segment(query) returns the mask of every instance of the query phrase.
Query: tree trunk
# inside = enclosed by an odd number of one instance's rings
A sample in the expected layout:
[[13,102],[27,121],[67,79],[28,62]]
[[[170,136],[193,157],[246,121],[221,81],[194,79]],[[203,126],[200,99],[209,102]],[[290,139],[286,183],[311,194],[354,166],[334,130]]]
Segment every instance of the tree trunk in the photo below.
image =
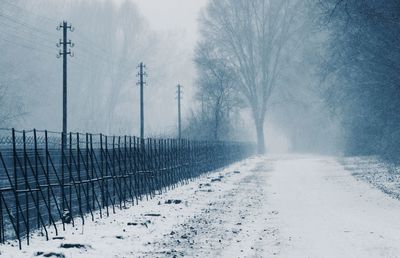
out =
[[262,119],[258,120],[255,120],[256,129],[257,137],[257,150],[258,154],[265,154],[265,147],[264,130],[264,120]]
[[216,141],[220,140],[218,139],[219,135],[218,137],[219,126],[219,122],[218,115],[216,115],[215,121],[214,136],[214,140]]
[[215,108],[214,118],[215,120],[214,137],[214,140],[216,141],[220,140],[217,138],[219,137],[218,132],[219,134],[220,115],[219,117],[220,109],[219,98],[218,98]]

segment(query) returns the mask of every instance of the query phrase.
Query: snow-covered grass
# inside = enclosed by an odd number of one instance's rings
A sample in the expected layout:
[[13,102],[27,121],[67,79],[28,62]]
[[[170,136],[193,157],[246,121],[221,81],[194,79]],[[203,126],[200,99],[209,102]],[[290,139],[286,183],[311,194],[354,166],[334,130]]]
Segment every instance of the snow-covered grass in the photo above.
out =
[[400,200],[400,167],[390,163],[386,162],[379,158],[375,156],[371,156],[367,157],[350,157],[341,159],[341,162],[347,170],[351,171],[352,173],[357,179],[365,181],[392,197]]

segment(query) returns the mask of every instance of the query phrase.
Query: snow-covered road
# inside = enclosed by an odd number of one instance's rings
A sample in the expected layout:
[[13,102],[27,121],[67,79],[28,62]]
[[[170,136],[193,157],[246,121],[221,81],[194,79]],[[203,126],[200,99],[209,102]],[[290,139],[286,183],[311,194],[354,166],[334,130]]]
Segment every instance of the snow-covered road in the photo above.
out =
[[400,257],[400,202],[391,198],[364,182],[358,181],[333,158],[321,157],[289,157],[278,159],[275,163],[274,170],[269,174],[267,193],[269,206],[279,212],[275,225],[279,230],[282,243],[280,250],[280,257]]
[[[249,159],[203,177],[136,206],[120,211],[108,218],[87,223],[83,231],[81,226],[61,233],[61,238],[45,242],[42,237],[35,237],[29,247],[24,247],[22,251],[8,245],[0,247],[2,257],[23,257],[42,256],[53,253],[55,257],[120,257],[317,257],[400,257],[400,201],[391,198],[363,181],[359,181],[341,166],[335,158],[319,156],[277,156],[273,157],[260,157]],[[183,202],[174,203],[175,199]]]

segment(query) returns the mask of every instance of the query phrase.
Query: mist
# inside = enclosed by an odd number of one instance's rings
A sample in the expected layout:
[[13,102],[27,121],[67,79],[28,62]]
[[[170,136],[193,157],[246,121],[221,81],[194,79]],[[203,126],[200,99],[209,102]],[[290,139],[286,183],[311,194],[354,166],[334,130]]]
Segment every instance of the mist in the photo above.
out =
[[[1,127],[26,129],[35,128],[62,131],[62,60],[55,58],[59,50],[56,46],[62,35],[56,28],[62,20],[68,20],[76,30],[68,35],[75,45],[73,49],[74,57],[68,58],[68,131],[102,132],[108,134],[121,134],[138,135],[140,130],[138,73],[137,65],[143,61],[147,68],[144,105],[146,137],[162,136],[177,137],[178,121],[176,84],[183,85],[182,102],[182,133],[184,138],[211,140],[232,140],[258,142],[259,152],[306,152],[330,154],[357,154],[361,150],[366,154],[375,154],[390,157],[396,148],[388,152],[385,143],[380,147],[360,147],[371,131],[383,126],[385,118],[377,113],[381,108],[369,97],[360,94],[355,98],[347,98],[357,90],[369,68],[356,64],[350,54],[358,51],[360,61],[368,57],[361,52],[384,43],[378,34],[369,47],[349,45],[355,34],[366,35],[367,29],[359,23],[374,11],[385,14],[388,8],[370,3],[362,10],[352,1],[352,13],[347,14],[346,8],[332,0],[325,3],[314,1],[286,1],[265,6],[262,1],[252,4],[230,1],[153,1],[135,0],[118,1],[40,0],[36,1],[21,0],[1,2],[1,46],[3,54],[0,64],[2,75],[0,80]],[[383,18],[368,25],[371,31],[381,26],[381,22],[390,22]],[[260,31],[257,23],[264,19],[270,28]],[[373,110],[361,109],[357,115],[351,111],[369,103]],[[376,121],[359,119],[371,114],[376,114]],[[234,10],[247,9],[247,14],[233,15]],[[378,76],[374,83],[393,83]],[[265,18],[257,11],[257,5],[263,5]],[[357,69],[358,78],[348,72],[352,68]],[[383,140],[390,143],[396,136]],[[352,26],[351,32],[345,26]],[[351,68],[352,62],[358,66]]]
[[400,202],[400,0],[27,0],[0,0],[0,257],[349,257],[400,257]]
[[193,48],[187,46],[187,42],[194,41],[181,30],[161,30],[152,26],[139,8],[144,4],[127,1],[40,1],[5,1],[1,3],[2,33],[1,46],[5,54],[1,60],[3,74],[1,83],[6,95],[2,104],[2,110],[13,109],[2,120],[1,127],[34,128],[60,131],[62,118],[62,60],[55,58],[59,50],[56,45],[63,35],[55,28],[64,20],[70,21],[76,31],[69,33],[69,37],[75,46],[72,50],[75,56],[68,59],[68,119],[70,131],[101,132],[111,134],[136,134],[139,130],[139,88],[137,84],[137,65],[141,62],[146,63],[148,76],[145,92],[145,107],[147,135],[175,135],[177,114],[175,100],[175,87],[178,82],[188,87],[185,93],[184,103],[190,103],[190,88],[194,75],[191,59]]

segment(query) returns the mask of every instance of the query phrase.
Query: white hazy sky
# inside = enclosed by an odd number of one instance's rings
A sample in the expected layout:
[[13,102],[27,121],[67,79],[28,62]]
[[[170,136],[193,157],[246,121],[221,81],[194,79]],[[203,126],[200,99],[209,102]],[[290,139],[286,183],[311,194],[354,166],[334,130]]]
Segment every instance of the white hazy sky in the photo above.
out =
[[[168,42],[173,44],[180,54],[176,58],[180,60],[176,65],[175,60],[171,60],[169,67],[171,71],[175,71],[174,77],[177,83],[183,84],[183,98],[182,102],[183,108],[183,117],[185,121],[193,105],[194,84],[196,76],[196,72],[193,60],[194,50],[199,37],[198,18],[202,9],[207,5],[208,0],[131,0],[136,4],[140,12],[148,22],[152,30],[162,35],[166,36],[166,40],[171,40],[174,42]],[[156,122],[149,123],[149,130],[158,133],[158,128],[174,128],[176,119],[175,104],[173,102],[163,110],[168,114],[173,115],[164,115],[159,117]],[[175,101],[173,97],[171,98],[164,96],[164,98]],[[166,86],[174,90],[175,85]],[[180,64],[184,63],[184,69]],[[169,124],[163,120],[169,121]]]
[[194,47],[197,38],[198,32],[197,20],[202,8],[206,6],[208,0],[131,0],[135,2],[142,13],[148,21],[154,30],[166,32],[180,32],[183,37],[182,41],[186,42],[190,45],[187,47]]

